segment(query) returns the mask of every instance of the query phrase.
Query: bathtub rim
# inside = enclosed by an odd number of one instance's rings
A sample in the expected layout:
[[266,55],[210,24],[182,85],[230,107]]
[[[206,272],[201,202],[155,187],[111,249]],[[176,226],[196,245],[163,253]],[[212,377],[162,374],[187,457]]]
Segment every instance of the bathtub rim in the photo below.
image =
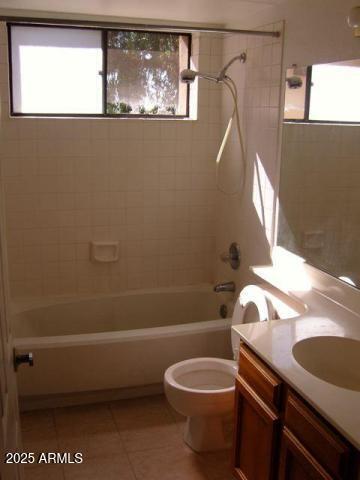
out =
[[[170,337],[176,335],[186,335],[190,333],[200,333],[208,331],[219,331],[231,326],[231,318],[221,319],[216,319],[184,324],[177,324],[165,326],[126,330],[119,330],[91,333],[83,333],[67,335],[55,335],[39,337],[13,337],[14,347],[18,349],[41,349],[61,347],[84,346],[115,343],[156,338]],[[113,298],[144,295],[155,295],[177,293],[211,293],[219,298],[219,304],[223,301],[229,301],[229,296],[213,293],[213,286],[209,284],[198,284],[200,285],[126,290],[119,292],[94,295],[71,295],[40,298],[39,297],[13,301],[11,315],[12,319],[25,312],[54,306],[98,300],[104,300]]]
[[126,296],[146,295],[166,293],[189,293],[193,292],[212,293],[220,299],[224,299],[224,301],[228,301],[232,299],[229,294],[219,293],[214,293],[213,290],[213,284],[205,283],[207,284],[203,284],[184,286],[160,287],[141,289],[131,289],[118,292],[91,294],[61,295],[41,297],[27,297],[11,299],[10,306],[10,315],[13,316],[33,309],[50,307],[57,305],[62,305],[93,300],[100,300]]
[[143,340],[187,335],[191,333],[200,333],[220,331],[225,328],[229,328],[229,336],[231,331],[232,318],[227,318],[184,324],[179,324],[163,327],[157,327],[129,330],[67,335],[36,337],[15,337],[13,340],[15,349],[46,349],[60,347],[86,346]]

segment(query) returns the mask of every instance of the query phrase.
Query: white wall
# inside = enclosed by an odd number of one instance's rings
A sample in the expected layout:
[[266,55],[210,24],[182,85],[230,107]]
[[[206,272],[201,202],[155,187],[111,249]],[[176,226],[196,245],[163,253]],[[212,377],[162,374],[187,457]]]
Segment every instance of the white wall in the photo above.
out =
[[[359,58],[360,46],[360,39],[353,36],[352,30],[348,27],[346,17],[351,7],[359,4],[358,0],[294,0],[288,2],[284,5],[268,9],[252,17],[237,19],[228,27],[256,28],[260,25],[266,25],[272,22],[285,21],[282,73],[283,78],[286,67],[293,64],[303,65],[340,60]],[[239,242],[243,255],[243,263],[240,272],[232,272],[217,259],[216,275],[218,280],[230,277],[236,279],[239,287],[248,282],[257,280],[248,272],[248,265],[270,263],[270,240],[269,232],[261,226],[252,206],[249,203],[250,195],[248,191],[246,204],[238,198],[224,198],[220,200],[221,207],[220,211],[224,218],[229,218],[227,224],[234,226],[226,229],[223,224],[218,230],[217,241],[217,254],[226,248],[230,240]],[[254,148],[263,148],[267,151],[266,146],[267,142],[261,120],[253,120],[253,135],[247,127],[248,157],[250,168],[254,165]],[[273,153],[265,154],[266,171],[276,195],[279,182],[280,158]],[[274,148],[276,134],[274,130],[273,135],[269,134],[269,141],[268,145]],[[283,82],[279,79],[279,85],[282,89],[278,104],[283,105]],[[246,216],[239,214],[242,208],[246,211]],[[233,158],[237,157],[238,153],[234,151]],[[248,46],[244,39],[242,46]],[[249,122],[245,119],[246,128]],[[274,123],[276,114],[274,109]],[[232,224],[229,217],[233,218]]]
[[290,65],[294,63],[302,65],[324,62],[341,59],[359,58],[359,38],[354,38],[352,31],[347,24],[347,16],[351,7],[360,5],[358,0],[289,0],[282,5],[264,10],[254,16],[235,20],[234,25],[251,28],[261,25],[282,20],[286,21],[285,30],[284,65]]
[[[215,235],[215,177],[214,162],[220,134],[220,90],[211,89],[208,83],[201,84],[199,94],[199,119],[195,121],[157,120],[9,118],[6,31],[2,24],[0,35],[0,84],[1,103],[0,148],[4,184],[11,292],[14,297],[65,294],[112,292],[126,289],[212,282]],[[194,42],[193,61],[202,68],[216,71],[221,65],[221,42],[217,37],[204,38]],[[92,264],[89,259],[89,244],[90,240],[118,240],[120,244],[120,261],[113,264]]]
[[[220,165],[219,179],[224,191],[217,193],[218,211],[217,217],[216,272],[216,281],[234,279],[239,289],[254,279],[249,270],[249,265],[269,264],[273,229],[275,192],[277,187],[277,155],[282,53],[282,38],[243,36],[232,36],[224,41],[224,62],[244,50],[248,53],[245,65],[235,64],[229,73],[236,83],[239,91],[239,107],[245,143],[247,168],[245,189],[243,194],[229,195],[225,192],[235,191],[235,185],[240,186],[241,164],[241,153],[238,140],[235,128]],[[242,260],[239,271],[233,271],[219,260],[221,252],[226,251],[231,241],[236,241],[241,248]],[[228,92],[223,88],[223,129],[232,110],[232,105]],[[261,27],[265,30],[283,29],[281,23]]]
[[[277,153],[279,106],[281,102],[281,68],[293,63],[306,64],[359,57],[359,39],[355,39],[346,23],[346,15],[357,0],[293,0],[285,5],[267,9],[253,17],[234,16],[234,23],[228,26],[253,28],[285,20],[285,36],[270,47],[266,41],[254,37],[234,36],[225,38],[223,59],[219,40],[206,40],[201,48],[200,68],[215,72],[226,59],[244,49],[249,49],[249,60],[245,66],[236,65],[231,70],[239,86],[248,155],[249,175],[245,199],[215,193],[214,160],[218,146],[220,129],[218,86],[200,82],[200,121],[192,124],[167,122],[68,121],[18,120],[2,119],[2,157],[15,157],[5,177],[6,196],[18,196],[19,202],[8,201],[8,231],[11,259],[13,292],[17,295],[105,291],[146,286],[191,283],[215,280],[210,263],[214,258],[214,240],[216,235],[215,279],[220,281],[235,278],[239,286],[254,279],[248,272],[249,265],[269,262],[273,222],[273,198],[278,186],[279,163]],[[121,262],[115,266],[103,269],[88,263],[88,243],[91,238],[115,238],[121,241]],[[240,272],[233,272],[217,258],[232,241],[238,241],[242,249],[243,260]],[[221,175],[234,178],[238,162],[237,141],[233,136],[224,157]],[[2,62],[0,76],[2,87],[2,113],[7,111],[6,67]],[[263,199],[254,190],[254,167],[257,152]],[[222,93],[223,130],[230,107],[227,93]],[[105,188],[100,185],[105,176],[110,183],[119,180],[124,186],[114,192],[110,186]],[[82,180],[68,192],[69,175]],[[48,190],[52,180],[57,185],[56,198]],[[4,63],[5,38],[2,34],[1,58]],[[283,64],[281,60],[281,41],[285,42]],[[262,202],[265,212],[265,222],[260,206]]]

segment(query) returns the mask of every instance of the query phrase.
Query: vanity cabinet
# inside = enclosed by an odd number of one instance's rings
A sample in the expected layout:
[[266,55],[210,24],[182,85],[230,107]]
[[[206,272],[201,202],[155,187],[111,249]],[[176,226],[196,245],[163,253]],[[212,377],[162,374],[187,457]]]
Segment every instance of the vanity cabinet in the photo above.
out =
[[282,429],[281,439],[280,462],[278,480],[330,480],[333,478],[324,469],[304,447],[300,441],[285,427]]
[[[262,479],[264,480],[273,478],[274,462],[276,454],[275,450],[280,424],[280,419],[277,413],[273,411],[242,377],[238,376],[236,380],[236,427],[237,432],[235,437],[234,452],[234,468],[237,478],[242,479]],[[261,463],[258,458],[262,459]]]
[[254,353],[245,344],[241,344],[240,349],[238,374],[236,380],[234,441],[233,446],[233,473],[235,478],[243,480],[357,480],[355,461],[357,452],[324,420]]
[[236,379],[235,412],[235,429],[233,455],[234,474],[240,480],[273,480],[277,461],[277,450],[281,424],[280,409],[282,382],[263,362],[259,362],[257,356],[242,344],[239,353],[239,372]]

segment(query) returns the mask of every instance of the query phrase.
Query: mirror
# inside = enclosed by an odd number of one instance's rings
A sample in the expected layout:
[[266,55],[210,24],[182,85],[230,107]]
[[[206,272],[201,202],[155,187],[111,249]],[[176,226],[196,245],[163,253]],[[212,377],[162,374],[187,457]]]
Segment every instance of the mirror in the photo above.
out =
[[287,69],[286,81],[279,202],[278,245],[302,257],[310,264],[360,289],[360,84],[360,60],[350,60],[325,64],[302,67],[294,65]]

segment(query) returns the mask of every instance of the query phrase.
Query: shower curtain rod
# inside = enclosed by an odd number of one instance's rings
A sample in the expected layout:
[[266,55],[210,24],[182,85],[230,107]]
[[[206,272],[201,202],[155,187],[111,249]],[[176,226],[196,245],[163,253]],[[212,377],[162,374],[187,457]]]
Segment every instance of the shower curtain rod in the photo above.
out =
[[34,18],[15,16],[0,16],[0,21],[22,24],[33,24],[37,25],[86,27],[90,28],[107,29],[141,30],[144,31],[161,31],[183,33],[195,32],[210,33],[233,34],[241,34],[259,36],[280,37],[280,32],[276,31],[272,32],[268,31],[262,31],[238,29],[232,29],[212,27],[180,26],[176,25],[154,24],[123,23],[85,20],[63,19]]

